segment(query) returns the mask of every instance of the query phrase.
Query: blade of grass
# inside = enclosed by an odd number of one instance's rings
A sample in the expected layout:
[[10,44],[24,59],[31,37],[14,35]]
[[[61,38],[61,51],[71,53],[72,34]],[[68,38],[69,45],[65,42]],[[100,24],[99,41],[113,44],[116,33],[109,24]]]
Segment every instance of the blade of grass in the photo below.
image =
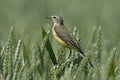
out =
[[[57,60],[55,56],[55,54],[52,47],[49,39],[47,41],[46,48],[53,63],[53,64],[57,64]],[[44,28],[42,26],[42,34],[43,40],[44,38],[47,34]]]

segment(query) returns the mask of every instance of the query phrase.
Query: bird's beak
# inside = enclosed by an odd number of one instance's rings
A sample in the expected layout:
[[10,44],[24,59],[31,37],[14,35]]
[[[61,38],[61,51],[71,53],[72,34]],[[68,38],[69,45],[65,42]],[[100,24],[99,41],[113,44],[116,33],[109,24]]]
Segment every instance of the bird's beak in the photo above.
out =
[[51,16],[47,16],[49,17],[46,17],[46,19],[51,19]]

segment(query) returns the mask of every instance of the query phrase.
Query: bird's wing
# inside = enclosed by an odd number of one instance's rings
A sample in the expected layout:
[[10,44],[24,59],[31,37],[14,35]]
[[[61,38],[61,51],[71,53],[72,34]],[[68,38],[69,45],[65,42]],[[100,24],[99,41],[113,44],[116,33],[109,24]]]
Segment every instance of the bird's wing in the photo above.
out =
[[81,53],[83,53],[83,51],[82,51],[80,46],[79,45],[79,44],[76,39],[68,30],[65,26],[61,25],[60,25],[58,29],[58,26],[54,27],[54,29],[57,34],[57,36],[67,44],[71,46],[73,48],[77,50]]

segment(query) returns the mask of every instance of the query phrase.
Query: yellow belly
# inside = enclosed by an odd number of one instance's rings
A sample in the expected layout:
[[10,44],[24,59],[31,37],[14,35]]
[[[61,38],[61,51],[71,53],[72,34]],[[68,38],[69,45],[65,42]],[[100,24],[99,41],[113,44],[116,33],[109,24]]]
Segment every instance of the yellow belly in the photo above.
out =
[[53,35],[57,42],[61,45],[65,47],[69,47],[69,45],[67,45],[64,41],[59,38],[54,30],[53,31]]

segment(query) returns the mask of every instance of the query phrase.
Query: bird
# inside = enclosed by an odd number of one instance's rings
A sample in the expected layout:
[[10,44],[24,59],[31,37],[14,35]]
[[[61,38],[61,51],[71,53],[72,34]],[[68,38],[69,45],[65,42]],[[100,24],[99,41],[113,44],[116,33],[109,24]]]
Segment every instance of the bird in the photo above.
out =
[[[79,44],[79,43],[75,37],[76,36],[73,36],[71,32],[65,27],[63,18],[61,16],[53,15],[54,16],[49,16],[45,18],[52,20],[54,24],[53,25],[52,30],[53,36],[60,45],[61,43],[61,45],[70,49],[74,49],[77,50],[82,58],[85,58],[85,55],[80,45]],[[89,59],[88,61],[89,65],[93,67],[93,65]]]

